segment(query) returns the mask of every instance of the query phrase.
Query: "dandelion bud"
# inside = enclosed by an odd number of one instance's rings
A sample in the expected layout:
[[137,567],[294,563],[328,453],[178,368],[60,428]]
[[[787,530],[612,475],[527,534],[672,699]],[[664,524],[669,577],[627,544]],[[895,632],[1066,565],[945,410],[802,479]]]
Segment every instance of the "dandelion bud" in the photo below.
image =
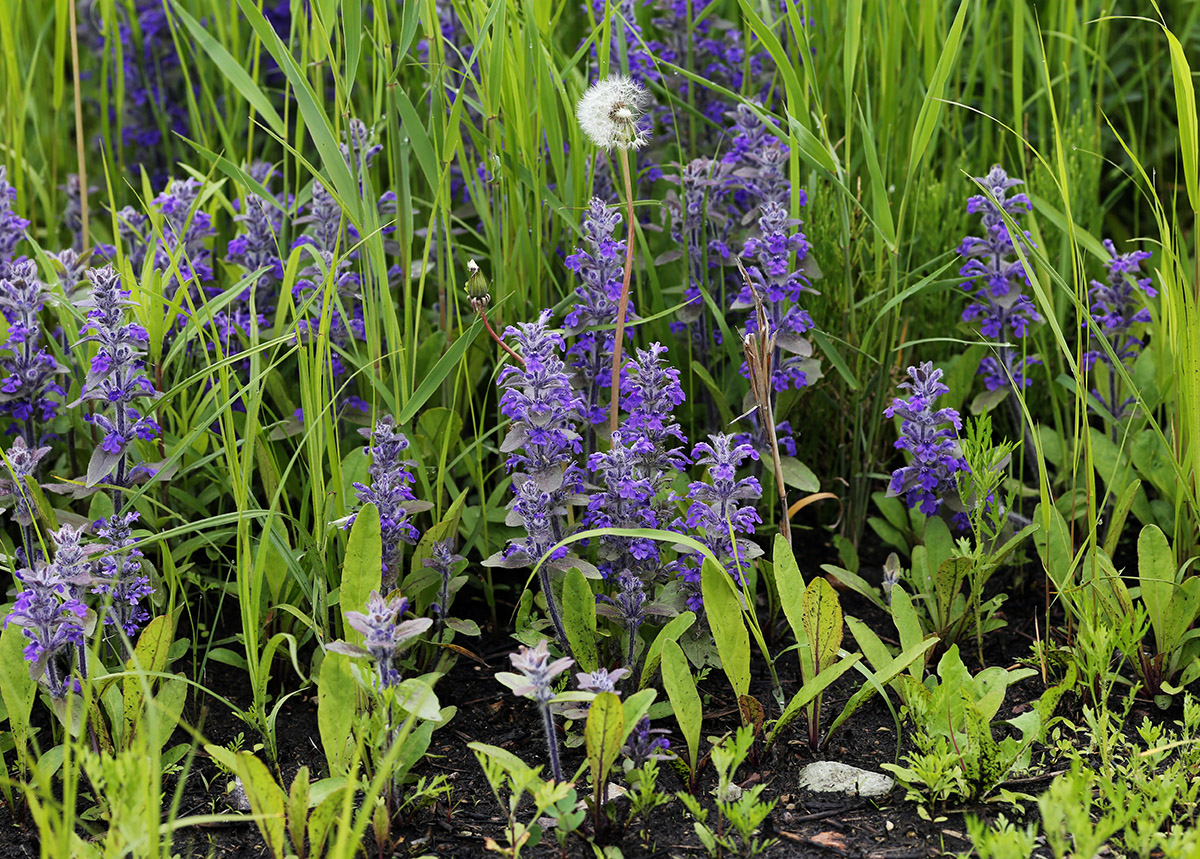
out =
[[467,268],[469,276],[465,288],[472,307],[478,312],[490,302],[489,283],[474,259],[468,261]]

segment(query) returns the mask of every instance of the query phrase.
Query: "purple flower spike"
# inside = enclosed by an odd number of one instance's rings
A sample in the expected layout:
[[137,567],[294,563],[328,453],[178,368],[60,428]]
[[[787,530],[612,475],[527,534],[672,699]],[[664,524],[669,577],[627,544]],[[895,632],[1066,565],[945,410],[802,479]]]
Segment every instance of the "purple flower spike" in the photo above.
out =
[[515,670],[524,678],[524,682],[513,686],[511,691],[518,696],[531,698],[540,705],[548,704],[554,695],[553,686],[554,680],[564,671],[574,664],[574,660],[568,657],[551,660],[547,641],[543,639],[533,648],[522,646],[518,652],[510,654],[510,660]]
[[[660,528],[660,519],[656,504],[660,472],[647,472],[643,464],[654,457],[654,449],[648,438],[635,432],[622,430],[611,434],[609,450],[596,453],[589,458],[589,469],[603,489],[590,495],[587,512],[582,521],[584,528]],[[649,574],[657,570],[659,559],[658,543],[649,539],[605,535],[600,536],[600,570],[606,578],[619,568],[635,568]],[[631,436],[632,442],[627,447],[624,439]]]
[[26,236],[26,229],[29,225],[29,221],[18,216],[13,210],[12,206],[16,199],[16,190],[7,180],[6,167],[0,164],[0,278],[8,278],[11,265],[15,262],[14,255],[16,247]]
[[395,590],[385,598],[378,591],[371,591],[364,612],[348,611],[344,613],[347,625],[365,637],[364,647],[358,647],[342,642],[334,642],[327,646],[329,650],[352,656],[368,656],[375,661],[381,685],[385,688],[397,685],[402,678],[394,663],[398,655],[413,639],[427,631],[433,622],[431,618],[418,618],[402,621],[402,617],[408,610],[410,603]]
[[[764,204],[758,221],[759,235],[746,240],[741,257],[747,261],[747,281],[731,305],[735,309],[755,308],[755,294],[763,302],[769,326],[776,339],[772,378],[773,386],[777,392],[792,387],[798,390],[816,380],[818,365],[812,357],[812,346],[803,335],[814,327],[810,314],[798,305],[803,292],[813,292],[807,278],[797,266],[802,266],[810,247],[804,235],[793,228],[799,223],[790,218],[783,204],[772,201]],[[746,323],[746,333],[757,332],[757,315],[752,313]],[[748,369],[743,365],[743,376]]]
[[102,551],[107,552],[97,560],[97,583],[92,589],[93,593],[106,595],[111,598],[111,604],[104,617],[105,625],[118,625],[126,636],[132,639],[145,621],[149,619],[149,614],[139,603],[154,592],[148,577],[142,574],[142,550],[132,547],[138,542],[132,535],[132,525],[140,516],[135,510],[126,514],[117,514],[96,523],[96,533],[101,539]]
[[62,699],[72,687],[63,657],[71,648],[83,646],[83,628],[88,609],[72,594],[56,565],[39,563],[34,569],[17,570],[17,578],[24,586],[5,622],[5,628],[11,623],[20,626],[28,643],[24,650],[25,659],[30,663],[30,677],[46,682],[52,697]]
[[33,423],[38,420],[48,422],[56,416],[59,404],[52,396],[63,397],[66,391],[53,379],[66,371],[42,343],[43,332],[39,316],[48,296],[46,286],[38,276],[36,266],[32,260],[22,260],[9,266],[7,276],[0,276],[0,309],[8,323],[7,340],[0,349],[0,413],[8,414],[25,424],[25,440],[32,444],[35,438]]
[[[1032,324],[1042,320],[1031,299],[1021,291],[1028,278],[1014,248],[1014,239],[1004,220],[1003,212],[1015,220],[1033,208],[1025,193],[1009,195],[1009,191],[1024,182],[1010,177],[996,164],[986,176],[973,179],[986,192],[969,198],[967,213],[980,214],[984,236],[964,238],[957,251],[966,261],[959,274],[968,279],[961,284],[963,289],[974,292],[974,301],[963,311],[962,318],[965,322],[977,320],[982,334],[987,338],[1003,341],[1009,337],[1024,338]],[[990,391],[1013,383],[1019,390],[1032,383],[1025,373],[1028,367],[1042,362],[1035,356],[1020,358],[1017,353],[1021,350],[1002,344],[998,349],[999,357],[985,358],[978,369]],[[1027,234],[1018,239],[1028,243]]]
[[663,761],[671,759],[675,756],[669,752],[670,742],[666,735],[670,732],[665,729],[652,729],[649,717],[643,717],[630,735],[621,752],[630,760],[635,768],[643,767],[648,761]]
[[[763,552],[755,544],[741,536],[753,533],[755,527],[761,520],[753,504],[761,497],[761,486],[755,477],[737,478],[737,471],[746,459],[758,460],[758,454],[751,445],[736,442],[733,436],[724,434],[709,435],[710,442],[699,442],[694,446],[693,457],[697,465],[708,466],[710,482],[690,482],[687,497],[691,502],[685,520],[677,520],[671,528],[684,534],[688,528],[698,531],[697,538],[712,550],[734,580],[741,583],[746,564]],[[684,582],[688,591],[687,604],[689,609],[699,612],[703,607],[700,587],[702,556],[693,553],[677,561],[677,574]]]
[[[414,479],[409,469],[413,462],[400,458],[409,445],[407,438],[395,429],[394,418],[385,415],[378,420],[373,428],[358,431],[370,440],[363,452],[373,459],[368,469],[371,484],[353,483],[359,502],[375,504],[379,512],[383,549],[382,585],[386,593],[396,586],[404,542],[415,545],[420,533],[410,520],[410,515],[420,509],[427,509],[428,505],[417,501],[410,487]],[[345,527],[351,528],[358,514],[351,514],[345,521]]]
[[908,373],[912,380],[898,386],[911,392],[908,400],[897,399],[884,411],[885,417],[901,416],[901,436],[895,443],[895,448],[909,451],[914,456],[911,464],[895,470],[887,494],[891,496],[902,496],[910,509],[920,507],[921,512],[928,516],[936,515],[941,503],[941,494],[954,489],[958,472],[967,470],[967,463],[959,454],[955,431],[961,428],[961,420],[956,409],[935,409],[936,399],[950,390],[941,382],[942,370],[933,368],[932,362],[924,362],[918,367],[908,367]]
[[564,346],[563,338],[549,329],[551,314],[547,309],[535,322],[518,324],[505,330],[520,344],[525,367],[507,366],[500,373],[499,384],[503,391],[500,400],[500,411],[514,421],[501,449],[511,454],[508,460],[509,469],[533,478],[547,491],[575,491],[580,487],[581,475],[573,457],[582,450],[581,438],[575,427],[582,411],[582,403],[571,384],[565,365],[560,355]]
[[1141,264],[1153,256],[1148,252],[1136,250],[1119,255],[1112,241],[1106,239],[1103,244],[1110,256],[1107,266],[1108,274],[1105,282],[1092,280],[1089,291],[1092,302],[1091,315],[1096,329],[1088,333],[1094,348],[1084,354],[1083,366],[1090,371],[1099,362],[1108,366],[1108,393],[1093,388],[1092,393],[1114,419],[1112,431],[1117,439],[1119,430],[1116,424],[1125,416],[1136,401],[1136,397],[1120,397],[1120,379],[1108,352],[1100,347],[1099,338],[1107,340],[1117,361],[1130,366],[1145,346],[1144,341],[1132,334],[1133,326],[1152,322],[1150,310],[1145,306],[1143,296],[1152,297],[1157,294],[1150,277],[1141,277]]
[[465,559],[460,555],[454,552],[452,540],[448,539],[434,542],[430,548],[430,556],[423,561],[424,566],[438,573],[442,582],[438,601],[431,605],[431,610],[440,617],[444,618],[448,609],[450,593],[450,584],[455,574],[461,570],[465,564]]
[[134,322],[126,322],[126,307],[135,304],[129,299],[130,291],[122,289],[121,276],[109,265],[86,272],[92,288],[90,298],[80,303],[88,312],[81,341],[95,343],[97,347],[84,383],[80,401],[92,400],[109,409],[107,415],[98,410],[85,418],[103,432],[102,444],[94,452],[88,471],[88,485],[105,480],[119,486],[126,486],[135,471],[128,468],[128,450],[135,439],[151,440],[160,434],[160,426],[132,404],[139,399],[156,399],[159,395],[145,374],[145,345],[149,338],[145,328]]
[[[626,246],[625,241],[612,236],[623,219],[617,209],[594,197],[583,220],[584,247],[565,258],[566,267],[578,274],[579,284],[576,288],[577,302],[564,318],[564,325],[569,332],[577,335],[568,351],[569,364],[576,369],[583,398],[582,413],[590,427],[607,421],[607,398],[600,392],[611,385],[611,358],[615,334],[611,331],[598,332],[586,330],[594,326],[615,324],[617,316]],[[627,323],[637,320],[631,301],[627,311]]]

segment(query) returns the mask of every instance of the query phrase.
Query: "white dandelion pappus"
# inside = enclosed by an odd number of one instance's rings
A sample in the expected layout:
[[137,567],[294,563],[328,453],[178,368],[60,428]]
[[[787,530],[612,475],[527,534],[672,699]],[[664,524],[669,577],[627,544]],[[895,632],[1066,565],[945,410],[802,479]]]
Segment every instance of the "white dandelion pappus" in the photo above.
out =
[[577,119],[581,128],[594,144],[603,149],[637,149],[648,143],[649,133],[637,125],[650,98],[642,86],[627,76],[618,75],[609,77],[592,85],[581,98],[577,107]]

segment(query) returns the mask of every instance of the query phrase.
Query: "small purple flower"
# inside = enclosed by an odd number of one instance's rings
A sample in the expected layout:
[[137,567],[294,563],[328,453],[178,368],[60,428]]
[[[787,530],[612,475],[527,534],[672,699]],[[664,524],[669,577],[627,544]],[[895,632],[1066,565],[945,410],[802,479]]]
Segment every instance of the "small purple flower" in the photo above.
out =
[[35,476],[40,462],[50,451],[50,447],[31,448],[27,446],[23,436],[17,436],[4,456],[5,464],[12,490],[13,501],[12,518],[19,524],[26,527],[32,525],[35,517],[28,492],[27,479]]
[[[1111,256],[1107,265],[1108,275],[1105,283],[1092,279],[1089,292],[1092,301],[1091,314],[1095,329],[1088,333],[1094,348],[1083,355],[1084,368],[1092,370],[1098,362],[1108,365],[1108,394],[1093,389],[1092,393],[1118,423],[1136,401],[1136,397],[1121,398],[1119,392],[1120,378],[1114,370],[1114,362],[1107,351],[1100,347],[1099,338],[1107,340],[1117,361],[1125,365],[1131,364],[1144,347],[1144,342],[1132,333],[1134,325],[1151,323],[1151,314],[1139,292],[1151,298],[1157,294],[1150,277],[1141,277],[1141,264],[1153,256],[1149,252],[1137,251],[1118,254],[1112,240],[1105,239],[1104,246]],[[1115,438],[1119,430],[1114,422],[1112,429]]]
[[17,196],[15,188],[7,181],[6,166],[0,165],[0,278],[9,277],[10,266],[17,261],[14,257],[16,247],[26,236],[26,230],[29,225],[29,221],[18,216],[12,208]]
[[47,256],[53,264],[58,276],[58,280],[64,294],[73,299],[80,286],[86,282],[86,272],[89,268],[91,253],[85,253],[81,254],[70,248],[54,253],[48,253]]
[[497,678],[519,696],[529,698],[536,703],[542,717],[544,734],[546,741],[552,775],[555,781],[562,781],[563,777],[553,713],[549,704],[554,696],[553,683],[557,676],[574,664],[574,660],[568,657],[551,660],[547,642],[543,639],[533,648],[522,646],[517,653],[509,654],[512,665],[518,674],[503,672],[497,674]]
[[39,316],[48,296],[47,288],[38,276],[36,266],[32,260],[22,260],[8,266],[8,274],[0,277],[0,309],[8,323],[7,340],[0,349],[0,413],[5,413],[24,423],[26,440],[32,443],[34,436],[33,424],[37,419],[46,422],[56,417],[59,403],[54,397],[65,397],[65,390],[53,379],[66,371],[42,343],[43,331]]
[[[266,199],[257,194],[249,193],[242,197],[239,204],[240,211],[233,220],[241,225],[240,232],[227,244],[227,260],[242,267],[249,272],[265,269],[259,281],[271,279],[276,282],[282,281],[284,273],[280,250],[281,237],[285,224],[285,210],[288,200]],[[269,182],[273,175],[271,165],[260,164],[252,165],[250,175],[261,183]]]
[[[697,538],[710,549],[724,565],[727,572],[737,583],[743,581],[746,564],[763,552],[754,543],[739,535],[751,535],[761,519],[753,504],[763,494],[758,479],[751,477],[737,478],[737,471],[746,459],[758,460],[758,454],[750,444],[738,444],[731,435],[715,434],[709,436],[710,442],[698,442],[693,449],[693,457],[697,465],[708,466],[709,482],[696,481],[689,484],[687,498],[690,502],[685,519],[674,522],[672,529],[684,534],[688,530],[698,531]],[[686,583],[689,593],[687,602],[689,610],[698,611],[703,607],[699,586],[702,557],[692,553],[677,561],[677,575]]]
[[652,729],[649,717],[643,717],[630,735],[622,751],[636,769],[651,761],[665,761],[675,757],[669,752],[670,742],[666,735],[670,732],[665,729]]
[[107,415],[98,410],[85,418],[105,434],[89,465],[88,484],[92,485],[107,478],[115,485],[125,486],[136,471],[128,468],[129,447],[135,439],[151,440],[159,435],[160,427],[133,405],[137,400],[158,398],[159,394],[145,374],[145,346],[149,338],[145,329],[136,322],[126,322],[126,308],[134,304],[129,298],[130,292],[122,288],[121,277],[111,265],[86,272],[92,288],[89,299],[79,303],[88,310],[87,319],[82,329],[81,343],[95,343],[97,348],[86,377],[79,402],[91,399],[109,410]]
[[440,575],[441,581],[438,601],[431,605],[431,610],[440,618],[445,618],[449,607],[450,591],[450,585],[453,578],[465,565],[465,559],[460,555],[454,552],[452,538],[434,542],[430,548],[430,556],[424,559],[424,566]]
[[[747,281],[731,305],[733,309],[755,308],[755,293],[763,303],[771,333],[777,338],[772,375],[773,388],[778,392],[793,387],[798,390],[808,385],[817,365],[812,356],[812,345],[802,336],[814,326],[810,314],[798,305],[802,292],[814,292],[799,267],[808,255],[809,245],[804,235],[791,229],[799,223],[790,219],[783,204],[771,201],[763,204],[758,222],[759,234],[746,240],[741,257],[747,261]],[[751,314],[746,324],[747,333],[757,332],[757,314]],[[743,376],[748,371],[743,364]]]
[[941,382],[942,370],[933,368],[932,362],[926,362],[907,369],[912,381],[900,383],[899,387],[910,392],[909,400],[895,398],[892,405],[885,409],[884,415],[889,418],[899,415],[902,419],[900,436],[895,443],[895,448],[908,451],[914,456],[911,463],[894,471],[888,491],[888,496],[902,496],[910,509],[919,507],[926,516],[936,515],[941,503],[940,495],[955,488],[957,472],[967,470],[967,463],[959,454],[956,432],[962,426],[957,410],[935,408],[936,399],[950,390]]
[[510,660],[515,670],[520,674],[524,681],[512,687],[513,694],[530,698],[540,705],[547,705],[554,696],[553,683],[560,674],[574,664],[574,660],[568,657],[551,660],[547,641],[543,639],[533,648],[522,646],[518,652],[510,654]]
[[[981,215],[984,237],[965,237],[957,250],[966,261],[959,274],[968,279],[961,285],[964,290],[974,290],[974,301],[962,313],[965,323],[978,319],[982,335],[991,339],[1004,341],[1009,337],[1025,338],[1031,324],[1042,321],[1032,301],[1020,291],[1028,279],[1014,248],[1014,240],[1004,220],[1003,212],[1016,219],[1033,208],[1024,192],[1009,196],[1009,189],[1024,183],[1011,177],[997,164],[986,176],[973,179],[985,193],[973,196],[968,201],[967,212]],[[990,391],[1013,384],[1020,390],[1032,383],[1026,375],[1027,367],[1042,363],[1036,356],[1020,358],[1019,349],[1001,344],[998,358],[990,356],[981,363],[979,371]],[[1019,240],[1029,242],[1027,235]]]
[[402,617],[408,610],[410,602],[397,591],[392,591],[386,598],[376,591],[371,591],[364,612],[346,611],[344,615],[348,626],[364,636],[364,647],[359,647],[339,641],[328,645],[328,650],[356,657],[367,656],[375,661],[382,688],[398,685],[401,679],[400,671],[394,666],[397,656],[412,640],[429,629],[433,622],[430,618],[418,618],[402,621]]
[[577,685],[580,691],[598,694],[606,692],[617,693],[617,683],[630,672],[625,667],[610,671],[602,667],[589,673],[576,673]]
[[125,514],[115,514],[96,523],[96,531],[104,554],[98,558],[96,581],[91,593],[104,595],[112,600],[104,616],[105,625],[118,625],[126,636],[132,639],[145,621],[149,619],[149,613],[139,603],[154,592],[148,577],[142,574],[142,551],[134,547],[137,541],[132,535],[132,526],[140,516],[135,510]]
[[25,586],[18,596],[14,607],[5,620],[5,628],[11,623],[20,626],[28,643],[24,650],[25,659],[30,663],[31,678],[45,681],[53,698],[62,699],[72,687],[69,677],[68,661],[62,658],[71,648],[83,646],[83,628],[88,609],[73,596],[70,587],[61,577],[59,568],[54,564],[38,563],[34,568],[17,570],[16,577]]
[[[386,593],[397,583],[404,543],[415,544],[420,533],[410,520],[410,514],[427,507],[416,500],[410,487],[414,479],[409,469],[413,462],[400,458],[409,445],[407,438],[395,429],[394,417],[386,415],[377,420],[373,429],[365,429],[358,431],[370,441],[362,451],[373,459],[368,469],[371,484],[353,483],[359,502],[375,504],[380,518],[383,553],[382,583]],[[358,514],[352,514],[344,521],[347,528],[352,526]]]

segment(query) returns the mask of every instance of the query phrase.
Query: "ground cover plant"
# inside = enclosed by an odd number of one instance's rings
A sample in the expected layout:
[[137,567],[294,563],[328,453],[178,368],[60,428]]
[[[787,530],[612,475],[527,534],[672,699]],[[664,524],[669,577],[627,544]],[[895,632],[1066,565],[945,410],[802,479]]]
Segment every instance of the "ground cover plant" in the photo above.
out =
[[[1200,9],[1189,3],[803,3],[786,0],[420,0],[366,4],[356,0],[83,0],[42,5],[0,1],[0,499],[6,590],[0,645],[0,848],[11,856],[1006,856],[1189,856],[1195,849],[1200,519],[1200,142],[1193,74],[1200,65]],[[881,795],[817,791],[800,769],[813,762],[849,763],[894,781]]]

